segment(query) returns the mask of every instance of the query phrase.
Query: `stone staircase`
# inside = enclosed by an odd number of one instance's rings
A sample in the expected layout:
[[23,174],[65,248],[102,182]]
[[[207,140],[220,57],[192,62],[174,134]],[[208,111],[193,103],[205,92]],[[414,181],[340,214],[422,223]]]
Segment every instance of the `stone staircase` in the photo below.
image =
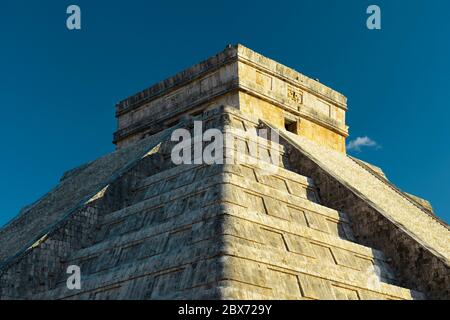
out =
[[72,253],[64,264],[81,266],[83,289],[70,291],[66,287],[67,275],[61,273],[56,288],[32,298],[95,299],[116,299],[195,298],[325,299],[399,299],[422,298],[422,294],[397,286],[395,275],[382,252],[355,243],[351,228],[351,222],[345,214],[321,205],[317,191],[311,179],[280,168],[276,175],[264,175],[264,166],[228,165],[182,165],[142,179],[133,190],[134,198],[132,205],[116,211],[104,214],[96,227],[95,242],[91,245]]
[[[245,119],[239,111],[218,109],[203,115],[205,123],[233,135],[236,140],[226,145],[224,155],[237,150],[239,144],[245,144],[239,160],[227,161],[222,165],[173,165],[170,161],[169,130],[142,141],[132,157],[125,149],[126,160],[119,154],[111,155],[63,181],[60,191],[62,200],[70,199],[68,207],[78,199],[68,192],[86,180],[84,190],[89,199],[66,215],[51,211],[47,213],[43,204],[32,215],[42,215],[35,225],[20,230],[38,230],[49,216],[59,223],[36,241],[18,258],[10,259],[0,277],[0,297],[32,299],[422,299],[437,288],[421,288],[421,283],[441,284],[415,275],[411,272],[423,267],[436,271],[428,276],[440,275],[439,266],[433,257],[416,267],[414,255],[421,242],[408,243],[407,232],[418,229],[392,229],[385,219],[386,212],[378,212],[368,207],[372,200],[379,200],[379,196],[360,198],[349,191],[353,188],[377,178],[369,173],[349,186],[340,184],[341,178],[358,171],[356,162],[348,163],[338,154],[335,159],[345,162],[341,171],[338,163],[323,169],[302,152],[303,140],[289,141],[289,134],[283,133],[278,149],[280,156],[267,162],[260,155],[251,155],[249,143],[253,138],[264,154],[271,153],[262,137],[246,137],[245,132],[258,126],[257,120]],[[70,264],[81,267],[81,290],[68,290],[66,269]],[[395,244],[404,243],[410,251],[393,251],[386,239]],[[108,173],[96,178],[96,172],[109,163]],[[325,158],[330,154],[317,152],[316,157]],[[408,210],[421,210],[404,202]],[[433,230],[444,231],[441,225],[433,225]],[[432,217],[416,217],[423,223]],[[24,232],[22,242],[30,241]],[[430,244],[439,238],[429,236]],[[390,188],[389,196],[397,196]],[[11,238],[8,229],[4,238]],[[418,278],[421,282],[407,282]],[[334,177],[329,172],[343,175]]]

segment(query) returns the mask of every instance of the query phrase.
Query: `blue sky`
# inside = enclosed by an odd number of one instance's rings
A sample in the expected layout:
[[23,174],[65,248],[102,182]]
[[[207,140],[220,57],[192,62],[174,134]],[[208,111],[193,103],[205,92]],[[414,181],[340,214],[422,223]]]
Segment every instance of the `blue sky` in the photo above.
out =
[[[445,0],[415,1],[316,0],[304,1],[100,1],[43,1],[1,0],[0,5],[0,92],[2,142],[0,164],[0,226],[17,214],[21,207],[34,201],[56,185],[63,172],[113,150],[112,134],[115,129],[114,106],[116,102],[222,50],[229,43],[241,43],[324,83],[346,95],[348,99],[347,123],[350,127],[350,140],[367,136],[378,145],[350,152],[360,158],[382,167],[389,178],[403,190],[430,200],[439,216],[450,223],[450,174],[449,121],[450,81],[450,2]],[[80,5],[82,12],[82,31],[66,30],[66,8],[71,4]],[[371,4],[379,4],[382,14],[382,30],[376,31],[366,29],[366,8]]]

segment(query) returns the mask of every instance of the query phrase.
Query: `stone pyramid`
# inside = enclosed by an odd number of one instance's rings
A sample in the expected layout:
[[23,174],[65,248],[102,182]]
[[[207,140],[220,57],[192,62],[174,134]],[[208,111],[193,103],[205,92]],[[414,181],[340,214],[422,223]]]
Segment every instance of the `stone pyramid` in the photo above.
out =
[[[427,201],[401,191],[390,182],[379,168],[347,155],[344,144],[349,131],[345,123],[346,98],[322,84],[240,45],[228,47],[218,54],[117,104],[118,129],[114,136],[116,151],[64,174],[58,186],[33,204],[24,208],[17,217],[0,230],[0,299],[450,299],[450,234],[448,226],[436,217]],[[213,129],[227,137],[221,148],[224,162],[208,164],[195,152],[197,123],[202,123],[203,130]],[[192,161],[179,164],[173,162],[173,151],[178,142],[172,140],[178,129],[191,134]],[[81,289],[68,288],[68,266],[78,266],[81,273]],[[210,143],[199,140],[203,151]]]

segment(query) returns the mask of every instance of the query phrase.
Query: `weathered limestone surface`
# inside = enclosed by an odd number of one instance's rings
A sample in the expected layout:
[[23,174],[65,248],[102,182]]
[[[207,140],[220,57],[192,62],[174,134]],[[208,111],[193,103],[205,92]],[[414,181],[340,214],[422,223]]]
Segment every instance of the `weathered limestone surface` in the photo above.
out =
[[[18,217],[0,230],[0,299],[400,299],[450,299],[449,228],[434,215],[426,202],[399,190],[389,182],[380,168],[345,155],[345,140],[348,128],[345,123],[346,98],[335,91],[247,48],[239,45],[227,47],[223,52],[117,104],[118,129],[114,136],[118,151],[65,173],[57,187],[35,203],[25,208]],[[175,143],[170,138],[174,129],[184,128],[193,133],[194,121],[201,121],[204,129],[217,128],[228,138],[223,147],[226,163],[175,165],[170,158]],[[68,265],[80,265],[82,276],[82,289],[70,291],[66,285]],[[268,141],[266,136],[253,134],[261,128],[280,132],[280,141]]]
[[[266,171],[274,164],[260,162],[254,163],[228,163],[221,165],[187,165],[173,166],[168,159],[172,144],[163,132],[158,141],[153,140],[147,146],[157,143],[158,147],[131,167],[109,184],[109,188],[94,200],[81,208],[39,243],[3,269],[0,278],[0,296],[5,299],[239,299],[419,299],[426,297],[418,291],[403,288],[389,259],[383,252],[358,243],[353,232],[354,224],[346,213],[324,206],[315,181],[291,171],[288,155],[280,145],[282,161],[276,171]],[[224,148],[235,150],[242,141],[249,143],[244,133],[258,125],[257,119],[247,116],[234,108],[216,108],[201,114],[202,121],[231,134],[235,137],[233,143]],[[82,290],[67,290],[65,283],[67,265],[80,265],[82,272]],[[183,125],[187,128],[193,127],[191,121],[186,120]],[[256,156],[247,152],[249,158]]]
[[185,114],[194,115],[213,105],[225,104],[240,109],[245,113],[270,121],[279,128],[284,128],[287,120],[298,124],[297,133],[317,142],[339,151],[345,153],[345,139],[348,135],[348,129],[345,124],[346,100],[344,96],[320,83],[305,76],[296,71],[263,56],[241,45],[229,46],[222,52],[117,104],[118,129],[113,138],[119,148],[139,140],[143,136],[155,133],[176,122]]
[[17,217],[0,230],[0,265],[16,254],[20,254],[51,230],[53,226],[63,220],[66,215],[87,203],[106,187],[109,182],[113,180],[153,148],[160,141],[162,133],[127,148],[102,157],[86,166],[78,172],[64,177],[59,185],[35,203],[29,206]]
[[447,225],[436,218],[425,212],[396,189],[384,181],[379,179],[359,165],[354,160],[347,156],[311,142],[301,136],[295,135],[285,131],[283,134],[314,161],[316,161],[326,171],[332,173],[335,178],[349,186],[362,197],[363,197],[381,212],[385,213],[394,223],[405,228],[405,232],[410,233],[416,240],[443,259],[450,262],[450,245],[449,238],[450,234]]
[[363,166],[352,158],[333,151],[313,143],[302,137],[285,131],[280,133],[297,152],[291,159],[296,165],[296,171],[309,176],[320,183],[321,197],[326,205],[347,212],[352,220],[356,237],[361,243],[382,249],[391,258],[393,266],[397,268],[401,282],[427,293],[429,297],[450,299],[450,232],[449,227],[435,216],[424,206],[399,190],[387,180]]

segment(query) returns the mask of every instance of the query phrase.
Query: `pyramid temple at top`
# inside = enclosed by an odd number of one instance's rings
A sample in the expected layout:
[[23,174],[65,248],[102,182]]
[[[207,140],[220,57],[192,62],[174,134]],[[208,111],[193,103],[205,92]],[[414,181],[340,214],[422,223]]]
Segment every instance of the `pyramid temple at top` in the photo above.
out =
[[[118,128],[114,135],[115,151],[65,173],[56,187],[36,202],[22,209],[18,216],[0,230],[0,299],[450,299],[450,228],[437,217],[427,201],[402,191],[391,183],[380,168],[346,154],[346,97],[328,87],[241,45],[230,46],[218,54],[118,103],[116,109]],[[174,150],[181,142],[173,139],[176,132],[190,133],[185,146],[193,146],[191,155],[184,149],[178,154],[193,160],[177,164],[173,159]],[[81,288],[68,287],[68,266],[79,266]],[[203,152],[221,136],[227,137],[212,153],[215,157],[213,163],[205,161]],[[196,139],[200,122],[203,138]],[[205,139],[208,130],[215,139]]]

